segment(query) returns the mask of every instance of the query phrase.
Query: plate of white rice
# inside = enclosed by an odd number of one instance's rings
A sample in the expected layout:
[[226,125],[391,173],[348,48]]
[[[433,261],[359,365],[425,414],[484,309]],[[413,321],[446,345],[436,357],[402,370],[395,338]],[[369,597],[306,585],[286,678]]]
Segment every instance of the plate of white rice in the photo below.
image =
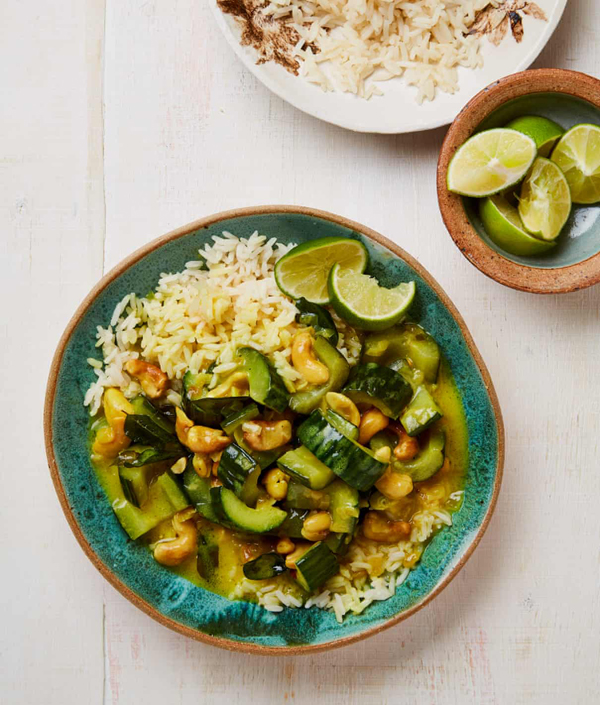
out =
[[218,25],[237,55],[254,75],[273,92],[297,108],[324,121],[359,132],[388,133],[405,133],[435,128],[450,123],[468,100],[490,83],[512,73],[528,68],[549,40],[562,16],[567,0],[362,0],[209,0]]

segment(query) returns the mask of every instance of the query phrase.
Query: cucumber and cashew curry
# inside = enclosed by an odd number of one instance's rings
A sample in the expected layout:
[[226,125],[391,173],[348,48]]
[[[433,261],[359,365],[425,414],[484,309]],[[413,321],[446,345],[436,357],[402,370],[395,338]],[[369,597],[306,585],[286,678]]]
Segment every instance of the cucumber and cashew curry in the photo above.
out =
[[[303,390],[290,394],[269,358],[249,346],[237,349],[237,367],[211,386],[212,370],[183,376],[181,408],[173,406],[165,397],[172,383],[158,367],[139,359],[128,360],[125,370],[140,383],[143,394],[128,400],[118,388],[105,389],[102,412],[91,426],[91,455],[97,474],[121,525],[131,539],[147,544],[156,561],[203,587],[231,598],[241,580],[261,581],[278,577],[307,598],[340,570],[352,541],[391,544],[410,540],[414,517],[424,509],[459,509],[467,441],[462,406],[448,367],[433,337],[410,320],[378,333],[359,333],[363,342],[361,360],[352,367],[337,349],[338,331],[328,310],[313,304],[301,308],[291,354],[292,365],[307,383]],[[412,553],[404,567],[412,567],[421,557],[423,546]]]

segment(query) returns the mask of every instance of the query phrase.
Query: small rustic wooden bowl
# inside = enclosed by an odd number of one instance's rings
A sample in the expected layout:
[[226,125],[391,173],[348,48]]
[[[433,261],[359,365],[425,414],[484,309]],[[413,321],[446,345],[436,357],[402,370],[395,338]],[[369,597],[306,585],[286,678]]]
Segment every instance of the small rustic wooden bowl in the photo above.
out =
[[[499,404],[489,375],[464,322],[450,300],[424,268],[402,249],[365,226],[323,211],[293,206],[266,206],[229,211],[204,218],[157,239],[129,256],[98,283],[77,310],[60,341],[50,371],[44,415],[46,448],[52,479],[70,527],[88,557],[107,580],[131,602],[164,625],[195,639],[232,650],[264,654],[301,654],[340,646],[368,637],[405,619],[431,601],[458,573],[479,542],[489,522],[499,492],[504,458],[504,431]],[[192,584],[157,564],[145,547],[128,539],[102,490],[89,459],[89,414],[83,403],[85,392],[95,375],[86,360],[97,355],[95,332],[98,325],[106,325],[117,302],[132,290],[143,296],[155,287],[161,272],[179,271],[215,236],[226,230],[246,238],[256,231],[285,243],[298,243],[325,236],[342,236],[362,241],[370,253],[369,271],[387,286],[412,279],[417,283],[417,294],[410,312],[435,336],[453,373],[465,409],[468,434],[468,461],[463,507],[454,516],[453,525],[435,536],[417,566],[391,599],[372,604],[365,612],[338,624],[333,614],[317,609],[287,609],[277,615],[249,602],[233,602]]]
[[553,119],[566,129],[580,123],[600,124],[600,81],[586,74],[560,69],[538,69],[515,74],[491,84],[469,101],[453,122],[444,140],[438,163],[437,182],[438,199],[442,217],[451,236],[462,253],[472,264],[489,277],[508,287],[532,293],[545,294],[568,293],[600,283],[600,205],[574,208],[555,248],[548,253],[537,257],[519,257],[507,253],[490,240],[479,218],[476,199],[465,198],[447,191],[446,180],[449,163],[457,149],[473,134],[482,130],[503,126],[519,115],[540,115]]

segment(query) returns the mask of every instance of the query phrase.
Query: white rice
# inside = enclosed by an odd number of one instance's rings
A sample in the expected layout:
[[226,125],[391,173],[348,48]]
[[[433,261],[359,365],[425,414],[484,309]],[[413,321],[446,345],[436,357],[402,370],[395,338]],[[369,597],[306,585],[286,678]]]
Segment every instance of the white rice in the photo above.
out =
[[489,5],[498,6],[498,0],[272,0],[264,12],[292,27],[301,36],[296,45],[296,57],[300,63],[300,74],[326,91],[350,92],[364,98],[382,94],[379,83],[401,75],[409,85],[417,88],[417,101],[434,100],[437,89],[451,94],[458,90],[458,67],[477,69],[483,64],[478,37],[466,35],[478,12]]
[[[159,366],[172,380],[179,380],[188,369],[197,372],[206,370],[211,363],[218,361],[209,386],[216,386],[219,375],[229,373],[236,367],[235,354],[239,345],[250,345],[271,356],[277,369],[291,392],[301,389],[306,383],[291,365],[291,342],[296,326],[297,307],[277,288],[273,273],[274,263],[294,245],[284,245],[255,232],[248,238],[238,238],[225,231],[222,237],[213,237],[214,245],[208,245],[199,253],[203,260],[188,262],[183,272],[161,275],[153,296],[141,298],[130,292],[116,306],[108,328],[97,327],[97,344],[102,353],[102,361],[92,358],[88,360],[98,378],[87,391],[84,402],[92,415],[98,413],[105,387],[119,387],[129,398],[140,392],[140,386],[123,370],[126,360],[139,357]],[[350,360],[356,360],[360,352],[360,342],[352,330],[337,319],[341,335],[338,348]],[[170,401],[176,405],[180,401],[176,389],[170,393]]]

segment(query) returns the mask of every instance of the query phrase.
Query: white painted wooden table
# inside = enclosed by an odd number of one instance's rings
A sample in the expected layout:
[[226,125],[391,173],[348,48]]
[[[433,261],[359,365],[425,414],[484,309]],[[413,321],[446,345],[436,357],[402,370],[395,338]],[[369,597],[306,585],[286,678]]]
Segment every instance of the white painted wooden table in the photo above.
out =
[[[590,704],[600,702],[600,471],[600,288],[555,298],[539,298],[502,288],[473,269],[454,247],[441,222],[435,200],[435,164],[444,129],[405,137],[351,134],[309,118],[268,93],[235,59],[201,0],[2,0],[0,7],[0,290],[4,304],[0,318],[0,426],[2,430],[0,702],[7,705],[94,703],[278,703],[465,703]],[[47,472],[41,433],[42,400],[50,358],[61,331],[83,296],[108,267],[149,239],[203,215],[232,207],[262,203],[291,203],[315,206],[359,220],[397,241],[429,269],[459,306],[491,371],[504,412],[508,442],[505,479],[495,516],[479,549],[456,580],[433,604],[391,631],[339,651],[302,658],[262,658],[228,653],[188,640],[161,627],[128,603],[100,577],[77,545],[64,520]],[[560,27],[537,64],[599,73],[600,4],[595,0],[571,0]]]

